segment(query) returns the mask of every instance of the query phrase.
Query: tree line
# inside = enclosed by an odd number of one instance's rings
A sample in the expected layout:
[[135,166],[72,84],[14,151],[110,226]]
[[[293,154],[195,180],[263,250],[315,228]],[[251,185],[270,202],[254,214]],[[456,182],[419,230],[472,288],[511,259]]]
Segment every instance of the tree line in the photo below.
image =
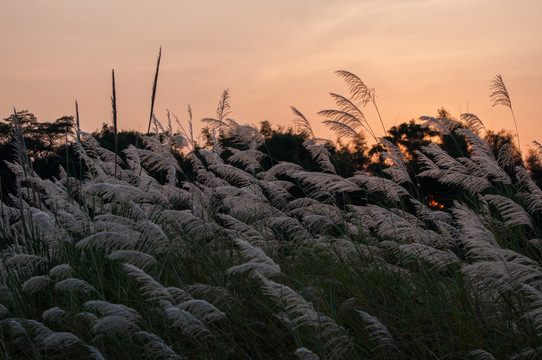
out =
[[[72,177],[83,177],[86,170],[83,162],[78,159],[75,144],[76,124],[73,116],[63,116],[52,122],[39,122],[34,114],[27,110],[23,110],[4,118],[0,125],[0,173],[2,200],[7,200],[16,188],[15,179],[7,164],[16,157],[17,125],[19,127],[26,153],[36,174],[45,179],[53,179],[59,176],[61,167]],[[435,143],[454,158],[463,157],[470,158],[470,150],[465,138],[451,133],[446,135],[423,126],[413,119],[390,128],[383,139],[398,147],[406,158],[407,170],[414,177],[423,170],[417,159],[417,152],[431,143]],[[258,150],[267,155],[261,162],[261,169],[265,171],[281,161],[287,161],[298,165],[309,171],[321,171],[320,166],[304,144],[311,137],[307,132],[291,127],[273,127],[269,121],[261,121],[258,130],[265,140]],[[365,138],[359,136],[347,143],[339,140],[325,143],[330,154],[336,173],[344,177],[352,176],[356,171],[365,171],[378,176],[386,176],[383,170],[387,169],[386,158],[381,156],[386,150],[379,144],[369,146]],[[483,136],[497,159],[502,149],[506,147],[508,156],[504,169],[512,176],[514,167],[518,165],[524,166],[538,185],[542,186],[542,163],[533,148],[524,159],[514,142],[514,136],[507,130],[495,131],[487,130]],[[116,153],[123,160],[123,150],[131,146],[143,148],[142,133],[135,131],[115,131],[113,126],[103,124],[102,128],[91,133],[101,147]],[[204,127],[200,135],[200,139],[195,146],[202,148],[212,148],[217,144],[222,147],[221,157],[228,159],[235,150],[245,150],[236,140],[221,130],[216,135],[210,127]],[[442,187],[428,179],[419,179],[421,191],[430,199],[435,206],[448,206],[454,198],[452,191]],[[183,153],[173,151],[173,155],[178,159],[182,169],[178,181],[189,180],[193,171],[190,161]],[[462,122],[451,118],[449,113],[444,109],[438,109],[438,118],[457,122],[458,127],[462,127]],[[158,172],[153,175],[159,180],[166,175]],[[436,195],[439,201],[432,201]]]

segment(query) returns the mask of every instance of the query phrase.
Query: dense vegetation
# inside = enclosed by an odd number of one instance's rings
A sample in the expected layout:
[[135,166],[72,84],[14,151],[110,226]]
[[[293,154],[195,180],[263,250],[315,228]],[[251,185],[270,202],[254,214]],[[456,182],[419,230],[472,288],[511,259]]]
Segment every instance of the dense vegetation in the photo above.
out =
[[[95,359],[359,359],[499,358],[530,359],[542,356],[542,192],[523,165],[511,134],[486,131],[478,117],[465,113],[460,120],[450,119],[446,112],[394,127],[370,149],[365,144],[363,106],[374,103],[374,92],[353,74],[341,73],[353,91],[348,98],[332,93],[339,108],[321,111],[331,129],[355,139],[349,148],[315,137],[308,120],[294,107],[298,131],[241,125],[228,117],[229,95],[224,92],[214,118],[205,118],[204,141],[198,144],[190,129],[155,120],[152,135],[118,131],[107,126],[93,134],[82,133],[72,118],[41,126],[27,111],[12,115],[4,125],[2,146],[11,146],[10,159],[2,173],[0,281],[0,358]],[[540,164],[534,151],[526,162],[534,170]]]

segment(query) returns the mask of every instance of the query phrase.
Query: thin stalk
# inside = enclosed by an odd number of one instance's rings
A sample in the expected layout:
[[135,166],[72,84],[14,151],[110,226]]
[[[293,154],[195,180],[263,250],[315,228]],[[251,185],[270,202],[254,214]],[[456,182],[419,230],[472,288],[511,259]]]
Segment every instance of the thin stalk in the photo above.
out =
[[117,125],[117,109],[116,98],[115,81],[115,77],[114,68],[112,71],[112,94],[111,98],[113,115],[114,140],[115,162],[115,169],[114,173],[115,179],[117,176],[117,166],[118,148]]
[[[14,107],[14,133],[16,138],[16,142],[19,153],[20,164],[22,168],[24,177],[27,183],[29,178],[29,173],[32,174],[32,165],[28,153],[25,140],[21,122],[17,113],[16,109]],[[29,198],[32,202],[34,206],[39,208],[41,206],[37,202],[35,184],[31,183],[30,185],[32,192],[31,194],[29,189],[27,190],[27,194]]]
[[15,135],[18,139],[20,148],[19,151],[20,152],[19,156],[24,176],[26,181],[28,181],[27,166],[29,171],[31,167],[30,162],[27,151],[21,124],[16,110],[14,107],[14,126],[15,130],[14,131]]
[[510,109],[512,116],[515,127],[517,137],[518,141],[518,149],[521,155],[521,153],[520,139],[519,132],[515,116],[512,106],[510,104]]
[[384,125],[383,120],[377,105],[376,102],[374,94],[373,94],[372,98],[372,102],[374,106],[380,121],[382,128],[384,132],[384,136],[386,136],[387,132]]
[[[68,151],[69,149],[68,136],[68,132],[66,127],[65,130],[65,142],[66,160],[66,175],[68,181],[69,176],[69,155]],[[68,187],[69,189],[69,180],[68,182],[67,180]]]
[[[78,144],[81,144],[80,132],[80,120],[78,108],[78,102],[76,101],[75,100],[76,118],[76,128],[77,126],[76,132],[77,140]],[[79,182],[81,183],[83,179],[82,168],[82,160],[80,155],[79,158]]]
[[159,53],[156,68],[156,70],[154,79],[152,92],[151,105],[149,119],[147,134],[148,135],[149,134],[153,116],[154,105],[155,101],[157,85],[161,55],[161,48],[160,46]]

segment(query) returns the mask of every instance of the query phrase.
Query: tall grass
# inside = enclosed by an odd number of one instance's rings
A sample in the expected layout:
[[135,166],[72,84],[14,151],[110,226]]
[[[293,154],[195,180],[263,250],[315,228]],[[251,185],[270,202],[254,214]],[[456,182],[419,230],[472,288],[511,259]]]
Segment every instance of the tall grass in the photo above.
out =
[[114,138],[114,142],[115,164],[115,176],[116,178],[117,169],[118,147],[118,136],[117,113],[117,103],[116,92],[115,73],[113,68],[112,73],[112,93],[111,97],[112,111],[113,124]]
[[159,68],[161,59],[161,56],[162,50],[160,46],[157,62],[155,74],[153,83],[151,101],[150,113],[149,118],[149,122],[147,131],[147,135],[149,134],[152,121],[154,113],[154,106],[155,102],[157,85],[159,72]]
[[[425,170],[420,174],[456,190],[461,200],[445,211],[433,209],[413,184],[400,150],[389,145],[390,170],[380,177],[360,172],[347,179],[330,170],[318,138],[306,143],[325,171],[315,173],[284,161],[265,171],[259,164],[267,155],[258,151],[261,135],[253,128],[228,118],[229,93],[224,91],[215,117],[205,120],[233,136],[242,146],[224,159],[218,140],[214,149],[196,148],[191,130],[175,134],[170,130],[144,137],[147,149],[127,148],[125,164],[88,135],[77,131],[78,154],[86,170],[84,177],[47,180],[28,172],[27,158],[19,156],[9,166],[18,178],[18,190],[9,203],[1,203],[0,306],[1,358],[188,359],[264,359],[273,358],[326,359],[535,358],[541,356],[542,299],[541,232],[542,192],[522,167],[516,168],[513,179],[504,171],[477,133],[466,128],[445,130],[465,138],[471,147],[470,158],[454,159],[435,144],[423,148],[417,159]],[[175,156],[182,152],[192,160],[193,176],[183,177]],[[311,124],[294,108],[298,120],[309,130]],[[18,154],[25,155],[24,143],[16,143]],[[156,173],[168,174],[161,182]]]

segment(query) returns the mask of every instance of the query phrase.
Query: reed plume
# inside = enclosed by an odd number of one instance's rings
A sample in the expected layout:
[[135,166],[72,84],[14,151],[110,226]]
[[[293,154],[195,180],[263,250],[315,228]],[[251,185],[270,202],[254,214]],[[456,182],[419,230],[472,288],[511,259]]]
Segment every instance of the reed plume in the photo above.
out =
[[515,126],[518,143],[518,150],[521,151],[520,142],[520,138],[518,128],[509,93],[506,87],[501,74],[497,74],[494,78],[491,83],[490,88],[493,91],[490,96],[490,100],[492,101],[492,106],[501,105],[508,107],[510,109]]

